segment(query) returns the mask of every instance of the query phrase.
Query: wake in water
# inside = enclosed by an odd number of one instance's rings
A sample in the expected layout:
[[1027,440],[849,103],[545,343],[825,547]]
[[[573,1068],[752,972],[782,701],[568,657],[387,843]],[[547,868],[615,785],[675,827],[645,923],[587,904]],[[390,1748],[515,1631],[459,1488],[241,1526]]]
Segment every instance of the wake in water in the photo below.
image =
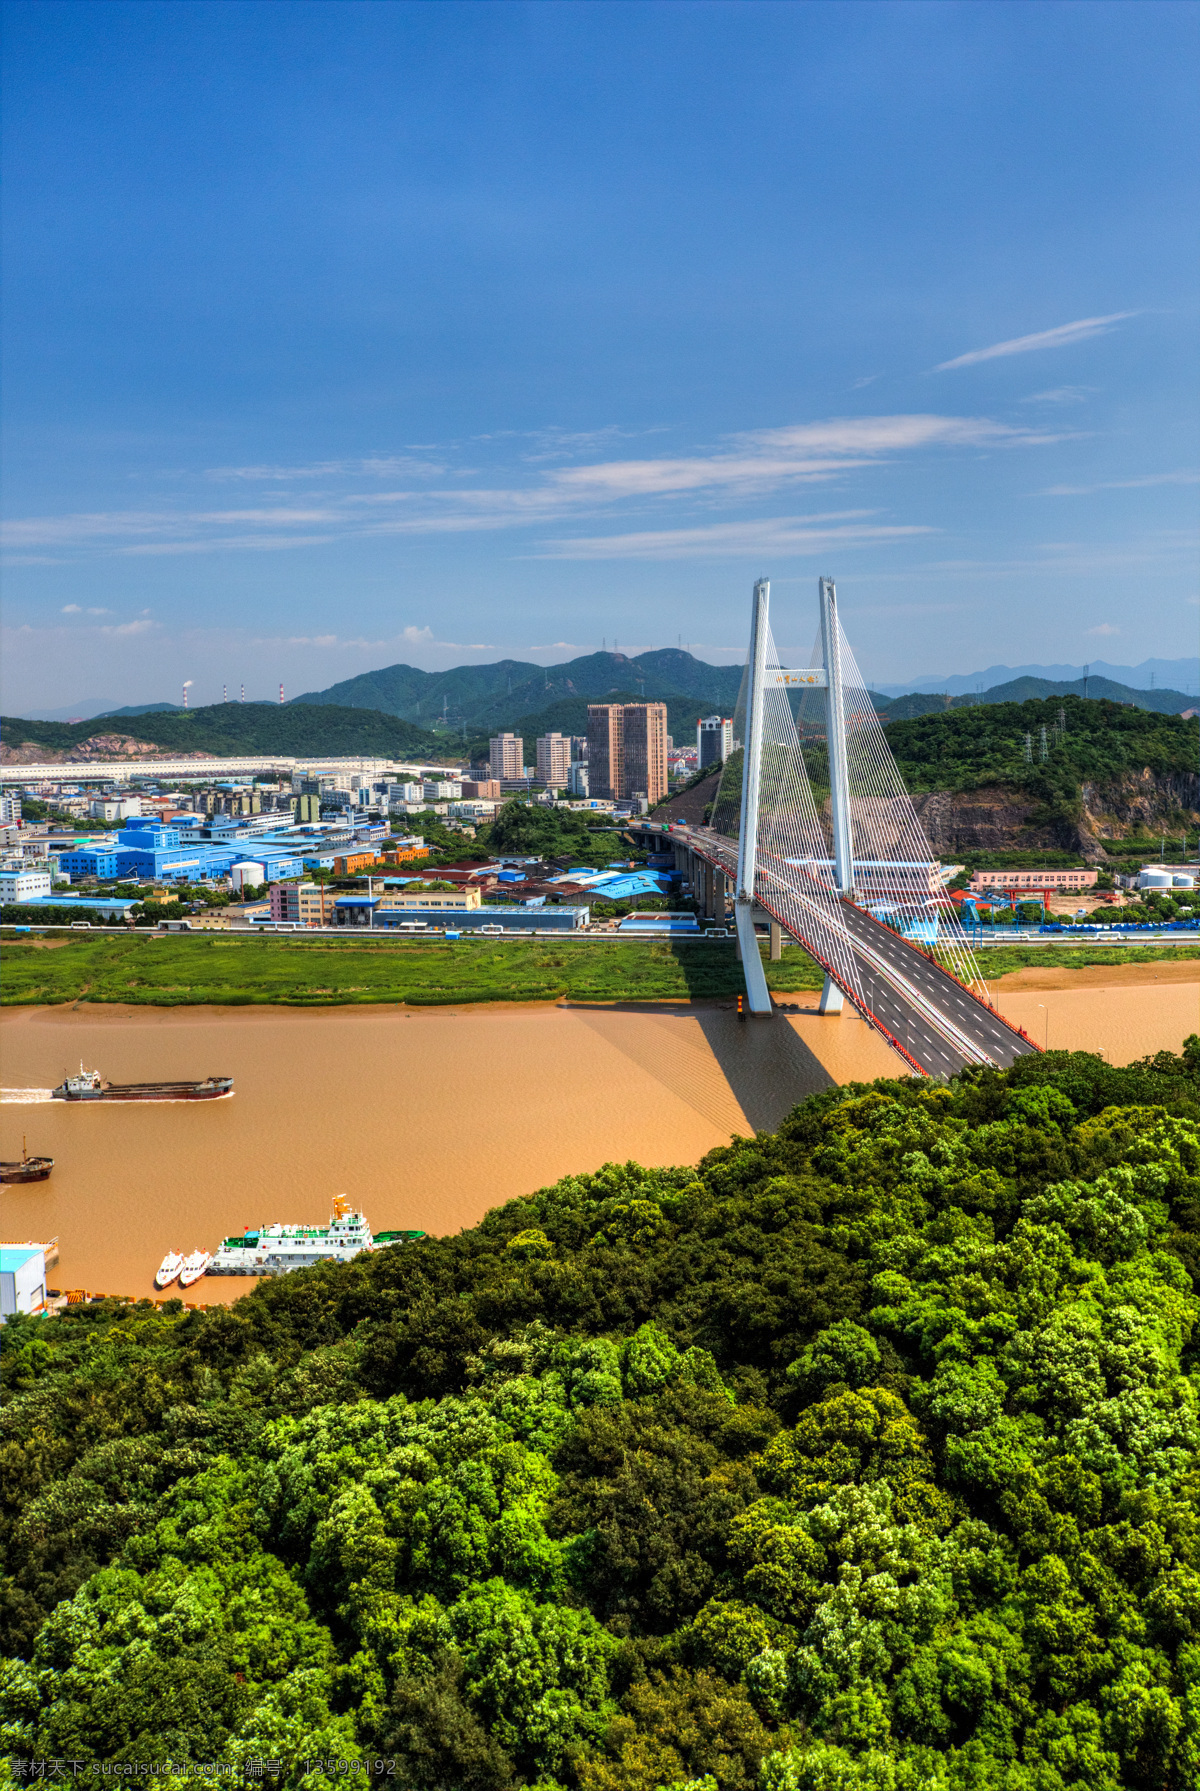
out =
[[53,1091],[49,1089],[19,1088],[2,1088],[0,1092],[0,1104],[37,1104],[50,1101],[53,1097]]

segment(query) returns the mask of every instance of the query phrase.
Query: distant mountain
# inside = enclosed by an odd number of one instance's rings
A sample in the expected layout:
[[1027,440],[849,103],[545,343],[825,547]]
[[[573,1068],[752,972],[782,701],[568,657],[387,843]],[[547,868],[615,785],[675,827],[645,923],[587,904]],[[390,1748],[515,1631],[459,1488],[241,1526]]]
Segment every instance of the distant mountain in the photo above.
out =
[[[891,697],[925,693],[958,695],[983,691],[1025,677],[1073,684],[1084,677],[1084,665],[1030,665],[1014,666],[994,665],[985,670],[965,675],[930,675],[918,677],[903,683],[881,684],[879,689]],[[1097,693],[1090,689],[1092,679],[1109,679],[1139,691],[1162,688],[1195,693],[1200,687],[1200,657],[1174,659],[1147,659],[1136,667],[1113,665],[1099,660],[1089,663],[1089,696]]]
[[[982,691],[956,695],[913,692],[887,702],[880,715],[885,722],[910,719],[952,708],[957,709],[983,704],[1018,702],[1061,696],[1085,696],[1083,678],[1068,683],[1024,676]],[[1198,699],[1177,690],[1161,689],[1136,689],[1093,674],[1087,679],[1086,696],[1092,700],[1104,699],[1158,713],[1177,714],[1198,706]]]
[[[660,649],[634,659],[619,653],[599,652],[548,668],[510,659],[483,666],[463,666],[434,674],[401,664],[365,674],[293,699],[295,705],[318,703],[380,708],[422,727],[442,721],[476,735],[492,730],[526,728],[526,718],[542,716],[557,704],[625,700],[666,701],[680,712],[732,714],[742,678],[742,666],[712,666],[679,649]],[[570,731],[582,732],[585,722]]]
[[429,733],[375,709],[350,709],[343,705],[294,707],[268,703],[221,703],[188,710],[176,709],[123,714],[118,728],[106,729],[105,718],[93,718],[74,724],[0,717],[5,753],[14,753],[32,741],[52,755],[67,752],[98,733],[107,732],[137,741],[152,742],[166,753],[199,752],[231,757],[276,752],[288,755],[362,755],[442,761],[443,746]]

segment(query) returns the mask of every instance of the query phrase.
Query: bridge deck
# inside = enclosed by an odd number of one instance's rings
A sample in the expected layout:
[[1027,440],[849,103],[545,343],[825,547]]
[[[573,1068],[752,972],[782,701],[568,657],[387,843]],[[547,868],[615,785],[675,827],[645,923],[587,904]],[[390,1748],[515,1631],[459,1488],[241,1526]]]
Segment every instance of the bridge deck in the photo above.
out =
[[[836,965],[825,961],[817,941],[818,929],[808,938],[802,917],[806,906],[801,873],[781,861],[761,864],[755,900],[824,965],[843,992],[910,1065],[931,1076],[951,1076],[970,1064],[991,1063],[1003,1068],[1037,1047],[936,963],[851,902],[839,904],[849,950],[853,953],[861,993],[850,987]],[[648,827],[690,850],[732,878],[736,873],[736,847],[722,836],[703,828],[677,828],[671,833]]]

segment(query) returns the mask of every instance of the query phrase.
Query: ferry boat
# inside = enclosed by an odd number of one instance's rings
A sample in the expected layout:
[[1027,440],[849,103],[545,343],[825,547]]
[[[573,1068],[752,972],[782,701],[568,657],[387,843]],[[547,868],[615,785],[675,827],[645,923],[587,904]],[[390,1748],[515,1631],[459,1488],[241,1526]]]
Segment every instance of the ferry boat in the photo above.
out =
[[197,1248],[184,1261],[179,1272],[179,1284],[181,1289],[185,1289],[205,1275],[212,1261],[212,1254]]
[[161,1290],[167,1287],[178,1278],[184,1265],[184,1257],[180,1252],[168,1251],[154,1277],[155,1286]]
[[26,1183],[48,1179],[54,1166],[53,1157],[29,1156],[25,1138],[23,1137],[21,1159],[12,1161],[0,1161],[0,1183]]
[[272,1275],[286,1273],[324,1261],[345,1262],[376,1247],[369,1223],[362,1213],[352,1208],[346,1195],[335,1197],[331,1219],[327,1227],[272,1224],[224,1239],[212,1257],[207,1273],[214,1275]]
[[85,1069],[81,1061],[78,1074],[65,1077],[64,1081],[52,1091],[52,1098],[73,1101],[169,1101],[215,1099],[231,1095],[233,1091],[233,1077],[210,1076],[200,1082],[166,1082],[122,1085],[109,1083],[98,1071]]

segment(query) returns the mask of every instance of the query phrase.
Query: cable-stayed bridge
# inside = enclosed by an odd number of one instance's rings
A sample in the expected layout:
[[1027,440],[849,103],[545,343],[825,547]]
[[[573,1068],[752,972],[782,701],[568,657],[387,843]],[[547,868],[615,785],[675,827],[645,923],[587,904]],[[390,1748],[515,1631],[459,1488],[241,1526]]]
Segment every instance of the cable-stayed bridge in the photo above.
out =
[[[826,971],[820,1012],[837,1014],[848,1000],[915,1071],[945,1077],[973,1063],[1006,1066],[1035,1045],[1000,1016],[993,1005],[840,623],[833,580],[819,580],[820,630],[808,668],[781,664],[770,626],[768,581],[754,585],[748,658],[733,734],[743,744],[726,762],[708,825],[670,828],[670,841],[707,914],[724,917],[730,885],[749,1010],[758,1016],[773,1012],[754,925],[768,923],[775,956],[784,931],[811,953]],[[653,836],[663,831],[645,825],[637,831]]]

